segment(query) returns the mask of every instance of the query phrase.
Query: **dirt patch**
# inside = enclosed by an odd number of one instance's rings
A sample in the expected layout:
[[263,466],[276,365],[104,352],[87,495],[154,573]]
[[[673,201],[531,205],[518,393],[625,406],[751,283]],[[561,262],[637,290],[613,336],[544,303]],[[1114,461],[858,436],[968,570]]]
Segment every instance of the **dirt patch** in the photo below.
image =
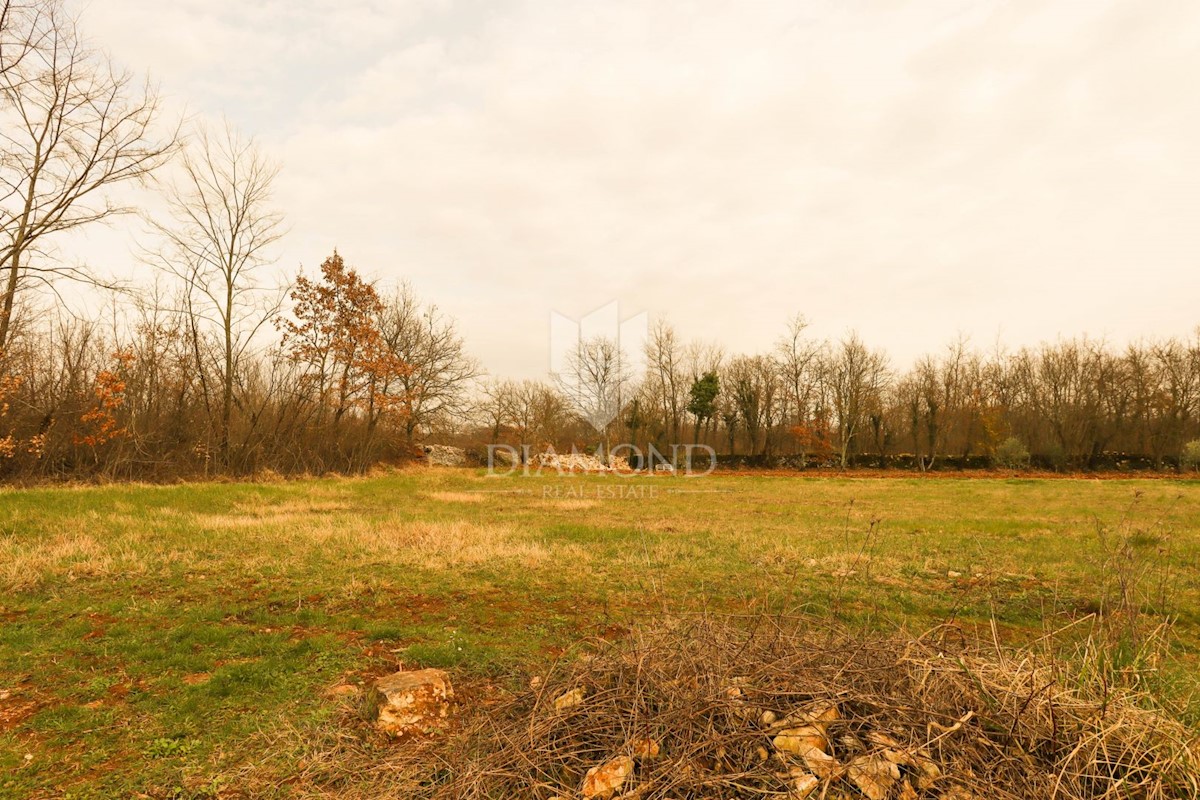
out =
[[39,711],[46,704],[33,697],[25,694],[19,690],[0,689],[0,732],[7,732],[16,728]]

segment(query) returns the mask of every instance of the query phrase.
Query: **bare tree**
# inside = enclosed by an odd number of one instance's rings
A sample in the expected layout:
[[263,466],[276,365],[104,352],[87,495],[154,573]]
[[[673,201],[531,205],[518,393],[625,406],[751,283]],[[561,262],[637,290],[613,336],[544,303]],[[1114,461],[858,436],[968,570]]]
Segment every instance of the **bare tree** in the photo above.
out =
[[53,29],[53,18],[60,8],[59,0],[3,0],[0,4],[0,75],[16,69],[29,54],[43,46]]
[[[779,397],[778,365],[769,355],[738,356],[730,361],[727,371],[726,387],[735,401],[736,415],[745,429],[750,455],[770,455],[772,444],[772,432],[780,406]],[[759,448],[760,434],[762,444]]]
[[284,295],[261,282],[261,269],[270,263],[269,249],[283,234],[283,217],[271,207],[272,185],[279,169],[259,151],[254,141],[240,136],[228,123],[216,134],[201,126],[184,154],[181,175],[165,188],[171,219],[150,222],[162,245],[146,257],[183,280],[199,369],[207,367],[200,341],[207,331],[217,338],[219,393],[218,443],[223,462],[228,463],[231,420],[235,401],[235,381],[239,364],[262,326],[275,317]]
[[23,3],[4,0],[0,7],[0,74],[6,73],[20,62],[31,47],[30,27],[25,17],[26,9]]
[[825,357],[822,367],[822,377],[836,418],[840,461],[842,467],[847,466],[850,453],[861,428],[874,408],[879,405],[879,394],[883,391],[888,377],[887,356],[881,351],[868,349],[856,333],[852,332]]
[[[745,429],[750,455],[754,455],[757,445],[758,435],[762,425],[761,414],[762,399],[753,357],[737,356],[730,361],[726,370],[726,394],[733,398],[734,419],[740,421]],[[731,432],[731,453],[734,439]]]
[[541,381],[524,380],[514,386],[513,401],[513,421],[519,443],[532,445],[540,449],[548,445],[558,446],[571,418],[569,403],[556,388]]
[[723,370],[720,377],[723,387],[717,398],[717,414],[721,425],[724,429],[726,438],[726,453],[731,456],[735,454],[737,428],[740,416],[738,398],[729,386],[735,370],[728,368]]
[[27,38],[23,36],[16,19],[21,10],[18,4],[9,0],[5,0],[0,6],[0,73],[6,72],[19,61],[23,55],[27,45]]
[[404,428],[407,442],[412,442],[417,431],[445,418],[460,418],[468,409],[468,391],[471,381],[481,373],[478,363],[466,353],[463,339],[454,320],[442,314],[435,305],[423,306],[409,284],[405,283],[385,306],[380,319],[380,327],[386,345],[409,369],[397,377],[399,401],[405,413]]
[[[814,391],[817,382],[816,369],[823,345],[804,336],[809,323],[802,315],[798,314],[789,320],[787,332],[776,345],[775,352],[785,397],[783,416],[791,415],[793,428],[798,431],[806,428],[811,420]],[[801,454],[805,455],[804,445],[801,441]]]
[[684,354],[676,332],[668,321],[661,319],[656,321],[645,344],[645,353],[647,361],[647,375],[664,421],[664,427],[672,442],[680,442],[682,415],[687,401],[686,395],[691,382],[684,373]]
[[506,428],[514,422],[516,384],[510,380],[491,379],[482,385],[479,391],[480,395],[475,404],[475,416],[484,424],[489,432],[491,444],[498,444]]
[[555,376],[559,387],[574,404],[583,418],[601,435],[603,459],[607,461],[610,451],[609,424],[620,415],[623,400],[629,392],[632,378],[627,359],[615,340],[600,336],[580,342],[568,355],[565,371]]
[[43,263],[38,260],[55,235],[133,210],[115,202],[108,191],[119,184],[141,180],[166,161],[176,148],[176,131],[155,132],[160,113],[157,95],[147,86],[137,86],[129,74],[117,70],[105,55],[88,49],[82,41],[75,22],[56,1],[24,6],[6,2],[3,65],[0,86],[0,229],[0,353],[7,344],[17,296],[31,284],[48,283],[59,277],[94,280],[93,276],[78,268]]

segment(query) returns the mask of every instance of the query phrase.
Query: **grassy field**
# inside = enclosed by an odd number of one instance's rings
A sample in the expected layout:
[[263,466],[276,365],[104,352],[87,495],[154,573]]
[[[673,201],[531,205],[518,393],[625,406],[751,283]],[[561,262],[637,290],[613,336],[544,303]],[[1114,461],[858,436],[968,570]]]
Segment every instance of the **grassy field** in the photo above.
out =
[[384,754],[389,746],[353,723],[352,702],[334,688],[405,666],[448,666],[469,698],[473,687],[520,680],[585,636],[616,637],[643,617],[692,611],[801,610],[843,618],[848,624],[919,631],[951,619],[966,629],[1017,644],[1119,605],[1136,606],[1149,619],[1174,618],[1170,659],[1161,669],[1163,694],[1195,722],[1200,706],[1190,701],[1200,627],[1200,481],[859,479],[726,476],[704,478],[492,478],[466,471],[415,470],[364,478],[267,483],[0,490],[0,797],[343,797],[329,766],[313,767],[331,739],[354,737],[361,752]]

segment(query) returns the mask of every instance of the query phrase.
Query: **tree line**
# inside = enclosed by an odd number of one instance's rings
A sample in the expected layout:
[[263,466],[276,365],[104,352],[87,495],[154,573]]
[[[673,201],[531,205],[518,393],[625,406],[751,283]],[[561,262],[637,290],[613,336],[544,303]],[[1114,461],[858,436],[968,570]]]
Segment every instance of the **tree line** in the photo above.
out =
[[[665,319],[653,325],[643,353],[627,354],[615,340],[581,341],[564,373],[543,381],[493,379],[470,355],[456,323],[405,285],[388,288],[355,270],[338,252],[326,254],[316,274],[280,275],[273,250],[287,229],[272,195],[278,167],[238,130],[169,120],[153,87],[116,67],[107,54],[88,47],[77,22],[56,0],[4,0],[0,16],[0,477],[164,478],[195,475],[353,471],[415,455],[423,441],[438,440],[477,449],[496,443],[608,452],[616,441],[668,450],[671,444],[697,443],[750,461],[842,466],[897,463],[927,471],[952,462],[1087,468],[1105,465],[1113,453],[1133,454],[1159,467],[1200,462],[1200,337],[1139,343],[1118,349],[1086,337],[1008,352],[980,352],[961,340],[903,370],[852,332],[833,342],[811,337],[803,317],[793,319],[772,349],[756,354],[731,354],[714,344],[685,342]],[[136,247],[146,277],[139,286],[119,284],[61,259],[55,247],[65,235],[122,216],[140,215],[145,225]],[[83,282],[100,302],[87,315],[71,314],[56,293],[69,282]],[[156,214],[143,214],[128,200],[134,187],[157,194]]]
[[[1196,466],[1200,457],[1200,332],[1190,339],[1169,338],[1114,348],[1085,336],[1015,351],[980,352],[962,338],[904,370],[894,369],[885,351],[867,346],[855,332],[831,342],[807,336],[807,322],[798,315],[769,352],[727,355],[716,345],[682,342],[670,322],[660,321],[651,329],[645,353],[646,373],[628,382],[621,414],[606,438],[666,451],[672,443],[704,443],[720,454],[744,456],[743,463],[839,466],[902,464],[919,472],[953,465],[1090,469],[1111,466],[1132,458],[1152,467]],[[602,437],[571,427],[573,403],[552,384],[495,382],[482,397],[489,441],[561,447],[578,438],[599,442]]]

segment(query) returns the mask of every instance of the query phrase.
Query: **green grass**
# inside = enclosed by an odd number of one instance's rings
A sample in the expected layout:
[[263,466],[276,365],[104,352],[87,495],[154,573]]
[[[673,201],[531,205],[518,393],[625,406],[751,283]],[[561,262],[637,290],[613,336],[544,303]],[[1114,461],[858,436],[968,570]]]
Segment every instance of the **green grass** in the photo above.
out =
[[1162,670],[1164,691],[1194,716],[1192,669],[1200,634],[1200,481],[852,479],[731,476],[704,478],[491,478],[465,471],[410,471],[366,479],[325,479],[281,483],[0,490],[0,694],[0,772],[0,797],[233,797],[253,782],[254,795],[305,796],[317,792],[305,773],[303,742],[343,720],[346,705],[326,690],[404,666],[446,666],[461,683],[516,680],[586,635],[617,636],[640,619],[667,611],[803,610],[836,616],[854,625],[921,630],[950,619],[1018,644],[1116,603],[1123,578],[1127,599],[1151,619],[1174,619],[1172,664]]

